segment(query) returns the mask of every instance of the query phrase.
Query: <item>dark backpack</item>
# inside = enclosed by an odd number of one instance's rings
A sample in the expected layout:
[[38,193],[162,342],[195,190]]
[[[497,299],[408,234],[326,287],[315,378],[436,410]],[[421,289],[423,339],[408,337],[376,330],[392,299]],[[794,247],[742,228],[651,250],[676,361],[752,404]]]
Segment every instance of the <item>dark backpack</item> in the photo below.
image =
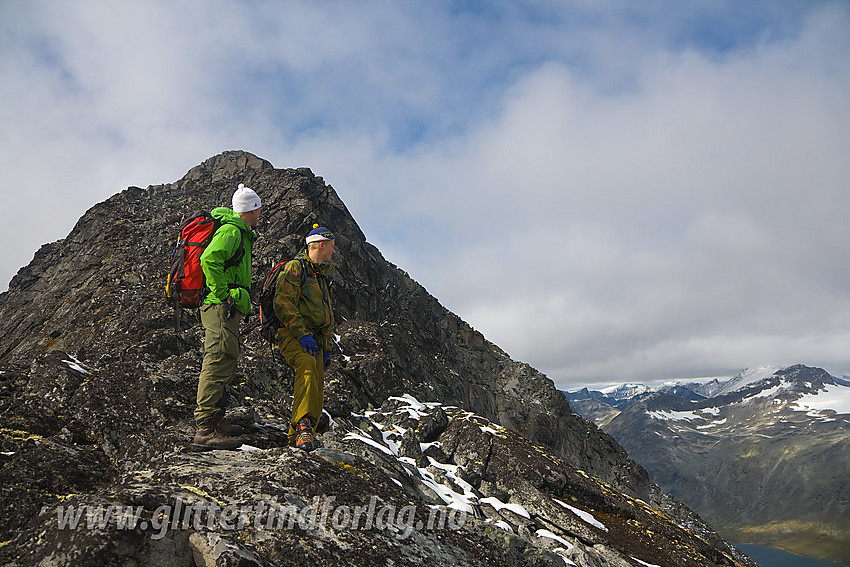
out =
[[[262,337],[271,342],[274,343],[277,332],[280,327],[280,322],[274,310],[274,301],[276,290],[277,280],[282,269],[290,260],[276,263],[265,280],[259,298],[260,324],[260,333]],[[306,268],[302,259],[294,258],[302,264],[302,285],[306,284]]]
[[[165,288],[165,298],[177,308],[196,308],[200,306],[209,292],[200,262],[200,256],[210,243],[214,234],[223,225],[222,221],[213,217],[207,211],[197,211],[181,222],[176,246],[173,252],[170,270]],[[245,256],[244,237],[240,230],[241,237],[239,246],[234,256],[227,260],[224,265],[225,270],[238,265]]]

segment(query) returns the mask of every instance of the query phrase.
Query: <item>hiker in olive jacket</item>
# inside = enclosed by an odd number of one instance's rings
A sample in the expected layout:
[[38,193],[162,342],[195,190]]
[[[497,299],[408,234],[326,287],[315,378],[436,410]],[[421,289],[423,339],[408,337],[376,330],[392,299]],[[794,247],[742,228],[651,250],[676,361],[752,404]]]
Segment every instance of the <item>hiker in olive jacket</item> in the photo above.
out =
[[323,411],[324,370],[331,362],[330,352],[333,344],[334,322],[332,307],[332,289],[329,276],[331,269],[329,262],[334,252],[334,236],[329,230],[316,224],[306,238],[307,248],[283,267],[276,281],[274,308],[281,325],[276,336],[276,342],[285,359],[295,370],[292,413],[289,435],[289,444],[308,451],[316,447],[314,432]]
[[[251,308],[250,296],[252,251],[256,236],[251,228],[259,222],[261,202],[259,196],[241,183],[232,198],[233,210],[223,207],[213,209],[210,214],[223,223],[199,259],[209,291],[199,312],[205,331],[204,356],[198,384],[197,405],[194,414],[197,428],[194,440],[195,449],[208,449],[215,448],[234,449],[243,443],[236,437],[243,432],[240,426],[226,423],[223,418],[240,351],[239,338],[239,325],[242,315],[249,315]],[[234,265],[229,265],[235,260],[240,260]]]

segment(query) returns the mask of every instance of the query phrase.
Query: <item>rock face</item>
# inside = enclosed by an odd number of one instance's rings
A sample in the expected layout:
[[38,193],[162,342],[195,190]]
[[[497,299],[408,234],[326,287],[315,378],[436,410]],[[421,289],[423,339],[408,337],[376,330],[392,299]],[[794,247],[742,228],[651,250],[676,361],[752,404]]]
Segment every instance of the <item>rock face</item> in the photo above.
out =
[[[655,565],[732,565],[747,562],[689,511],[659,491],[613,439],[575,414],[550,380],[527,365],[515,361],[450,312],[368,243],[332,187],[307,169],[281,170],[246,152],[225,152],[194,168],[174,184],[128,189],[87,211],[66,239],[43,246],[0,297],[0,463],[3,473],[0,525],[0,560],[13,565],[296,565],[312,559],[328,564],[547,565],[572,561],[579,565],[636,565],[636,558]],[[334,269],[340,355],[327,374],[325,399],[330,421],[324,448],[308,456],[284,446],[293,374],[257,333],[256,318],[243,327],[243,349],[231,415],[249,425],[246,443],[259,450],[197,454],[187,452],[203,335],[196,313],[183,310],[177,333],[173,314],[162,298],[162,288],[180,217],[197,209],[227,205],[238,182],[256,189],[264,203],[254,254],[254,296],[273,264],[295,256],[314,221],[330,227],[337,236]],[[324,524],[306,521],[311,503],[331,517]],[[356,526],[351,519],[358,508],[365,519],[372,504],[371,525]],[[287,509],[300,512],[293,524],[277,525]],[[466,520],[446,526],[447,509]],[[439,526],[427,521],[435,509],[444,515]]]

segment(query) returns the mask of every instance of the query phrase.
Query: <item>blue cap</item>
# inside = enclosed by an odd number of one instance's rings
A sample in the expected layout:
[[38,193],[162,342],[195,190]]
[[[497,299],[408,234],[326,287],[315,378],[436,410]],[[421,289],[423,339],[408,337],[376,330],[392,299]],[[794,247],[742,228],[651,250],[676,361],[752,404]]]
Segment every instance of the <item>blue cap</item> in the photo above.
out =
[[314,224],[312,229],[306,238],[306,243],[334,240],[335,238],[334,236],[327,228],[319,226],[318,224]]

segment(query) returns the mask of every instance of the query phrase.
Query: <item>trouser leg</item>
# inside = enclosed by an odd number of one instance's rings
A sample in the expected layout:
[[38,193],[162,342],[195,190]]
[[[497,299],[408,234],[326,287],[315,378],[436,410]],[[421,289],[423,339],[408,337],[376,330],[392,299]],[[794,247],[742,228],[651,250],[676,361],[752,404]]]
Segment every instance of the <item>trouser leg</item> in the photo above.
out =
[[232,318],[227,318],[225,308],[220,305],[202,305],[201,310],[201,319],[205,329],[204,357],[198,385],[197,404],[194,414],[196,423],[200,424],[222,410],[228,399],[224,396],[234,377],[240,352],[239,341],[239,327],[240,315],[237,311]]
[[285,337],[278,345],[287,361],[295,369],[292,415],[289,431],[289,443],[294,445],[295,437],[295,425],[305,417],[309,417],[314,428],[318,423],[323,407],[324,368],[323,359],[323,352],[320,350],[317,356],[313,356],[303,351],[301,344],[292,337]]

